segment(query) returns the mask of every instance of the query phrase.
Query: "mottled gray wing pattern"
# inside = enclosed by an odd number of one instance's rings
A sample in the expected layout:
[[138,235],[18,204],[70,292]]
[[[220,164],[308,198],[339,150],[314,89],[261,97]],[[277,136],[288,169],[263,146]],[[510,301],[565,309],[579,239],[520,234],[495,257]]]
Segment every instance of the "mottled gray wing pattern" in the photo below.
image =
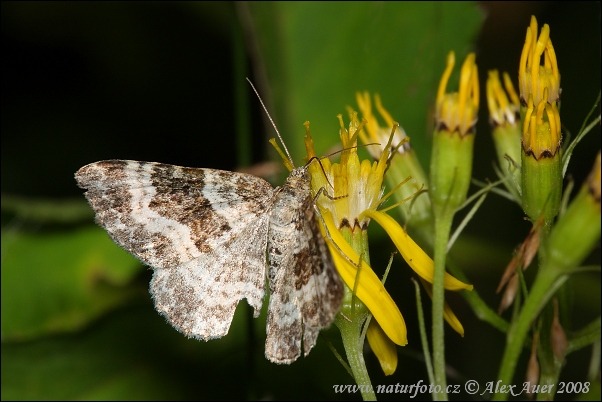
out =
[[238,301],[245,297],[258,316],[264,295],[268,220],[273,188],[262,179],[251,175],[210,169],[195,169],[155,163],[118,160],[95,162],[83,167],[75,175],[80,187],[87,189],[86,196],[96,214],[96,221],[106,229],[114,241],[154,269],[151,290],[157,310],[164,315],[171,324],[188,336],[207,340],[227,334]]
[[266,357],[273,362],[282,363],[290,363],[300,357],[302,340],[304,356],[308,354],[315,343],[320,330],[331,325],[340,308],[343,295],[343,285],[326,244],[320,232],[311,194],[309,178],[304,167],[293,170],[285,185],[276,189],[269,226],[268,239],[268,252],[270,297],[267,322]]

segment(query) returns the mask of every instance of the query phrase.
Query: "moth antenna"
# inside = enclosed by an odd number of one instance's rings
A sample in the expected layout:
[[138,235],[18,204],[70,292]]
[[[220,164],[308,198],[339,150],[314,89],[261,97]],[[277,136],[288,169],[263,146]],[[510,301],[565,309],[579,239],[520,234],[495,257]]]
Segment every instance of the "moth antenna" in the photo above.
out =
[[251,81],[247,76],[246,79],[248,81],[259,100],[267,116],[275,130],[279,139],[281,142],[283,146],[287,156],[293,167],[294,167],[294,163],[292,158],[276,126],[265,105],[261,97]]
[[350,147],[345,148],[331,153],[325,156],[321,157],[314,156],[309,159],[305,165],[306,166],[307,166],[314,160],[316,160],[319,164],[324,175],[330,187],[334,189],[334,187],[329,181],[323,166],[321,162],[321,159],[325,159],[338,153],[340,153],[350,149],[358,148],[364,146],[376,145],[380,145],[380,143],[367,143],[369,144],[358,145]]
[[309,166],[312,161],[315,160],[319,163],[321,169],[327,182],[330,186],[330,187],[334,189],[334,187],[330,182],[323,166],[320,159],[322,159],[315,156],[314,156],[310,158],[305,165],[306,167]]
[[361,147],[365,147],[375,145],[382,145],[379,143],[366,143],[368,144],[363,144],[347,147],[333,152],[322,157],[320,157],[320,159],[329,158],[329,157],[343,152],[347,150],[353,149],[357,149]]

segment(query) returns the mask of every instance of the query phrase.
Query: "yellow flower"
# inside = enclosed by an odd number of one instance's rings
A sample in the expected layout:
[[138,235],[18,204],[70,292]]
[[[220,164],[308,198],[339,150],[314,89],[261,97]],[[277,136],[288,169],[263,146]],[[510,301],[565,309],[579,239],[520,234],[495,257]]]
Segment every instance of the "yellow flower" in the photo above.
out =
[[[530,93],[533,97],[533,104],[537,105],[544,99],[551,104],[558,101],[560,97],[560,76],[555,53],[550,36],[550,27],[546,24],[542,27],[539,39],[537,36],[537,30],[538,26],[536,18],[532,15],[530,25],[527,29],[525,42],[521,56],[519,67],[519,88],[521,99],[526,105]],[[544,66],[540,64],[542,55],[544,59]],[[547,87],[547,96],[544,96],[544,91]]]
[[[310,164],[309,169],[312,179],[312,189],[315,195],[324,190],[330,196],[320,195],[317,201],[326,229],[324,233],[336,266],[347,287],[353,290],[360,264],[360,256],[343,236],[342,232],[347,234],[366,230],[370,218],[360,216],[365,209],[377,209],[382,193],[382,182],[386,165],[386,158],[372,164],[367,159],[360,163],[355,147],[357,136],[351,135],[343,126],[342,118],[339,116],[341,124],[341,139],[343,147],[340,163],[331,164],[328,159],[323,159],[318,163]],[[364,254],[359,273],[359,277],[354,294],[366,305],[389,338],[397,344],[403,346],[407,344],[407,332],[404,320],[398,308],[368,263],[368,256]],[[306,146],[308,159],[316,157],[309,129],[310,124],[306,123]],[[355,134],[359,123],[356,118],[350,125],[350,130]]]
[[436,114],[437,130],[445,129],[451,133],[458,131],[462,137],[474,131],[474,127],[476,123],[478,115],[479,100],[479,90],[477,66],[475,63],[475,53],[470,53],[461,67],[459,88],[459,92],[446,93],[447,85],[455,63],[455,55],[453,51],[448,54],[447,61],[447,65],[440,82],[436,100]]
[[[390,157],[386,178],[390,187],[394,188],[400,183],[407,180],[407,184],[400,187],[394,192],[393,196],[400,204],[398,208],[406,225],[421,231],[429,231],[432,223],[431,205],[429,197],[424,191],[428,188],[428,180],[414,150],[410,147],[410,139],[402,128],[395,122],[390,114],[382,105],[379,94],[374,94],[374,103],[376,109],[385,122],[385,127],[381,126],[372,111],[372,104],[369,92],[361,93],[357,92],[356,99],[359,109],[366,121],[365,128],[359,131],[359,136],[364,144],[370,144],[379,143],[380,147],[373,145],[367,147],[373,157],[379,159],[392,133],[393,137],[390,148],[395,152],[394,157]],[[411,203],[401,203],[409,198],[413,198]]]
[[[401,313],[370,266],[365,233],[370,220],[374,219],[382,226],[392,239],[403,257],[417,274],[427,281],[432,282],[434,269],[433,261],[407,234],[395,220],[385,213],[377,210],[383,200],[383,182],[391,152],[391,138],[374,163],[367,160],[360,161],[356,149],[357,137],[362,125],[354,114],[347,131],[340,116],[340,135],[343,149],[339,163],[331,163],[327,158],[318,163],[310,164],[309,169],[312,179],[312,189],[314,193],[325,192],[330,196],[320,195],[316,200],[327,229],[324,233],[339,273],[346,284],[367,307],[382,330],[373,328],[368,330],[369,343],[376,345],[374,350],[386,373],[396,366],[391,353],[391,341],[400,346],[407,344],[407,330]],[[445,288],[449,290],[472,289],[472,285],[464,284],[446,273]],[[306,146],[308,159],[316,157],[309,129],[309,124],[306,122]],[[360,265],[360,256],[357,250],[362,250],[362,260]]]
[[[546,99],[542,99],[535,106],[532,94],[529,94],[523,127],[522,144],[525,154],[534,157],[537,161],[543,157],[551,158],[560,150],[562,138],[560,117],[556,102],[548,103]],[[547,88],[544,88],[544,94],[547,94]]]
[[508,124],[513,125],[517,125],[520,119],[520,101],[508,74],[503,73],[505,88],[509,96],[507,96],[500,82],[498,70],[491,70],[487,82],[487,101],[491,120],[493,125],[498,126],[504,126]]
[[374,159],[379,159],[391,135],[392,128],[395,128],[391,148],[401,154],[403,154],[411,149],[409,139],[402,127],[396,124],[389,112],[383,106],[379,94],[375,94],[374,99],[376,109],[385,121],[387,127],[381,127],[378,122],[372,111],[372,106],[369,93],[366,91],[363,93],[356,93],[356,100],[366,122],[365,127],[368,133],[363,130],[359,130],[359,136],[364,144],[375,143],[380,144],[380,147],[371,146],[367,148]]
[[503,74],[506,92],[501,84],[498,71],[494,70],[489,72],[489,76],[487,82],[486,95],[490,116],[490,122],[499,165],[506,172],[510,173],[511,180],[504,183],[516,200],[520,200],[521,188],[520,184],[521,182],[520,170],[521,162],[521,136],[520,113],[520,100],[514,89],[508,73]]

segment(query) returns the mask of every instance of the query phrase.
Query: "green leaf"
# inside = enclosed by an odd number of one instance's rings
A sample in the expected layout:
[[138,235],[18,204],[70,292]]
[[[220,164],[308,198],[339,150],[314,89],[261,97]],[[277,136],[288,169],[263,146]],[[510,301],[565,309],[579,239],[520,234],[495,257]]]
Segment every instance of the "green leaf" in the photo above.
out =
[[113,243],[103,229],[91,226],[81,229],[62,232],[57,231],[46,233],[28,233],[8,228],[2,230],[2,280],[1,291],[2,313],[2,340],[25,340],[51,333],[77,330],[102,314],[127,300],[132,294],[133,290],[124,287],[142,267],[141,263]]
[[324,152],[338,141],[338,122],[335,115],[342,114],[347,119],[346,105],[356,109],[355,92],[365,90],[382,95],[383,104],[406,131],[424,166],[428,166],[430,150],[427,137],[432,132],[431,119],[437,85],[444,69],[447,52],[455,50],[459,65],[468,52],[481,24],[482,16],[475,3],[459,2],[357,2],[346,3],[325,2],[253,2],[242,6],[248,27],[255,35],[253,47],[257,49],[256,69],[261,93],[297,164],[304,153],[302,138],[304,134],[303,121],[310,120],[317,153]]

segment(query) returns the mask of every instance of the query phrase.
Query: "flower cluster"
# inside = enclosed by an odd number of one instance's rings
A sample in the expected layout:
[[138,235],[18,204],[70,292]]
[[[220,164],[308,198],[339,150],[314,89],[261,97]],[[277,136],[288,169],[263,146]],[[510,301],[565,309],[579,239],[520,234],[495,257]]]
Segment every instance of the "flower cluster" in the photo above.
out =
[[[347,130],[342,119],[339,115],[342,150],[339,163],[331,163],[327,158],[309,165],[312,187],[324,226],[324,233],[337,268],[347,287],[347,292],[361,301],[374,317],[367,331],[368,340],[380,361],[385,373],[390,374],[395,370],[397,354],[385,353],[379,356],[380,350],[391,351],[390,342],[403,346],[407,344],[407,330],[401,313],[370,266],[367,239],[367,229],[370,221],[375,220],[384,228],[409,266],[425,281],[432,283],[434,275],[434,262],[392,217],[378,209],[389,195],[383,196],[383,182],[393,150],[392,144],[395,132],[391,135],[375,161],[360,160],[357,151],[357,138],[363,127],[354,112]],[[472,285],[467,285],[446,273],[444,286],[449,290],[472,289]],[[455,330],[463,335],[463,328],[449,307],[445,307],[445,317]],[[306,123],[306,145],[308,161],[316,158],[308,123]],[[341,314],[353,320],[355,304],[344,302]]]

